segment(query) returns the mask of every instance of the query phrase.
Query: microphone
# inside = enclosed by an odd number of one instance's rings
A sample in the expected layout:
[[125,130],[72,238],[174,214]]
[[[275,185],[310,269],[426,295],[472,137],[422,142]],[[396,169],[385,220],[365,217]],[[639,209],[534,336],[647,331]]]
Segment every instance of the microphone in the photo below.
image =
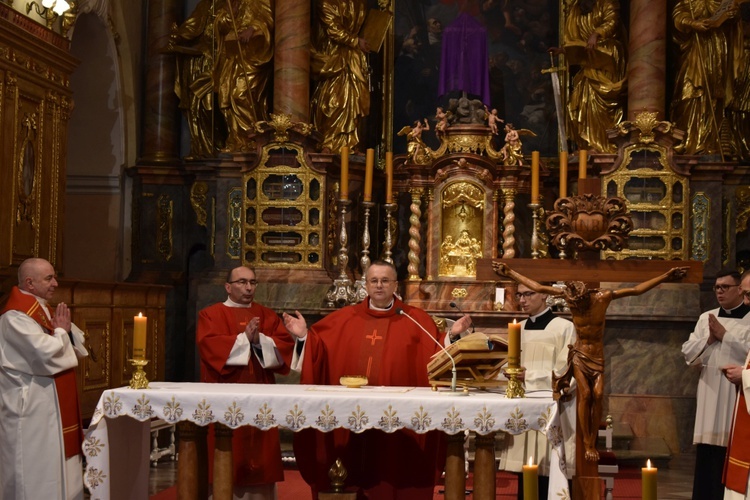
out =
[[451,392],[456,392],[457,378],[457,374],[455,361],[453,357],[441,343],[431,335],[429,331],[421,325],[418,321],[408,314],[401,308],[396,309],[397,314],[403,315],[408,318],[424,332],[430,339],[434,341],[451,361],[452,365],[452,371]]
[[[463,312],[457,304],[457,303],[452,301],[449,305],[454,308],[458,310],[460,313],[465,315],[466,313]],[[470,324],[471,331],[473,334],[475,330],[474,327],[473,320]]]

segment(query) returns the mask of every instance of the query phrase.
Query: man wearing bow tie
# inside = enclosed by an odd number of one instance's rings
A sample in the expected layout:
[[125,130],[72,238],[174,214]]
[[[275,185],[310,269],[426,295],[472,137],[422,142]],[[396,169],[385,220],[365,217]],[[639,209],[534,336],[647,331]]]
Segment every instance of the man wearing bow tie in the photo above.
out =
[[44,259],[32,258],[24,261],[18,268],[18,285],[11,290],[10,297],[0,313],[0,444],[0,482],[1,498],[83,499],[81,447],[83,436],[75,370],[79,359],[88,355],[84,345],[84,334],[71,321],[71,314],[66,304],[60,302],[52,312],[47,304],[58,285],[53,266]]

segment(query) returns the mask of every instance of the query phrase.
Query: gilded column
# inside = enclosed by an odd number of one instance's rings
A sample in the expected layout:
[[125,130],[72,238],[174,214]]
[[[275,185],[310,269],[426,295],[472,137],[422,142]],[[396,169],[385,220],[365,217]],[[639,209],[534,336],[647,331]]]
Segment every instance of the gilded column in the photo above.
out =
[[657,120],[663,120],[665,115],[666,28],[667,8],[667,0],[631,0],[630,5],[630,27],[628,73],[628,120],[635,120],[636,115],[645,110],[658,112]]
[[160,163],[179,161],[179,137],[178,100],[174,92],[175,72],[174,55],[163,52],[169,40],[171,26],[178,20],[177,16],[180,3],[178,0],[149,0],[148,5],[148,21],[147,50],[145,80],[146,84],[144,104],[145,108],[142,137],[144,142],[140,163],[160,162]]
[[311,2],[296,0],[276,0],[275,15],[274,92],[273,108],[275,113],[291,115],[292,121],[309,123],[309,107],[310,93],[309,89],[310,69],[310,8]]
[[515,215],[514,211],[515,207],[515,201],[516,190],[511,188],[503,188],[504,201],[503,236],[503,253],[502,258],[509,259],[515,257]]
[[411,215],[409,219],[410,225],[409,232],[410,238],[408,244],[409,248],[408,257],[408,268],[409,280],[420,280],[419,270],[421,247],[421,217],[422,213],[420,208],[423,191],[422,188],[412,188],[409,191],[412,198],[410,207]]

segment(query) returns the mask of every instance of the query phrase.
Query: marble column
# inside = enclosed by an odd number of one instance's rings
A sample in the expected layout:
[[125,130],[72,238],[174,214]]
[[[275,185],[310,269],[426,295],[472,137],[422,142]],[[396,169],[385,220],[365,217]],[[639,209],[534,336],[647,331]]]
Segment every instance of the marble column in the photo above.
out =
[[628,120],[634,120],[636,115],[645,110],[657,112],[657,120],[663,120],[665,115],[666,51],[666,34],[667,0],[631,0],[630,5],[630,27],[628,73]]
[[178,0],[149,0],[148,8],[147,54],[145,64],[144,118],[142,131],[143,147],[139,163],[170,163],[179,161],[179,136],[178,99],[174,92],[175,72],[175,64],[174,55],[163,52],[168,42],[172,24],[178,21],[178,13],[182,7]]
[[310,71],[310,2],[297,0],[276,0],[275,15],[274,89],[273,108],[274,113],[291,115],[292,122],[309,123],[309,105],[310,91],[309,87]]

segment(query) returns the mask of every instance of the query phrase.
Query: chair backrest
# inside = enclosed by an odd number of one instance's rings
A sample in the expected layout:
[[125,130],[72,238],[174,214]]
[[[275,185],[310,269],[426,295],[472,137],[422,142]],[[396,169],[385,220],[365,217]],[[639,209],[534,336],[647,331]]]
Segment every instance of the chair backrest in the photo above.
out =
[[605,437],[605,445],[606,451],[611,452],[613,445],[613,419],[611,415],[606,416],[604,429],[600,428],[598,432],[598,437]]

